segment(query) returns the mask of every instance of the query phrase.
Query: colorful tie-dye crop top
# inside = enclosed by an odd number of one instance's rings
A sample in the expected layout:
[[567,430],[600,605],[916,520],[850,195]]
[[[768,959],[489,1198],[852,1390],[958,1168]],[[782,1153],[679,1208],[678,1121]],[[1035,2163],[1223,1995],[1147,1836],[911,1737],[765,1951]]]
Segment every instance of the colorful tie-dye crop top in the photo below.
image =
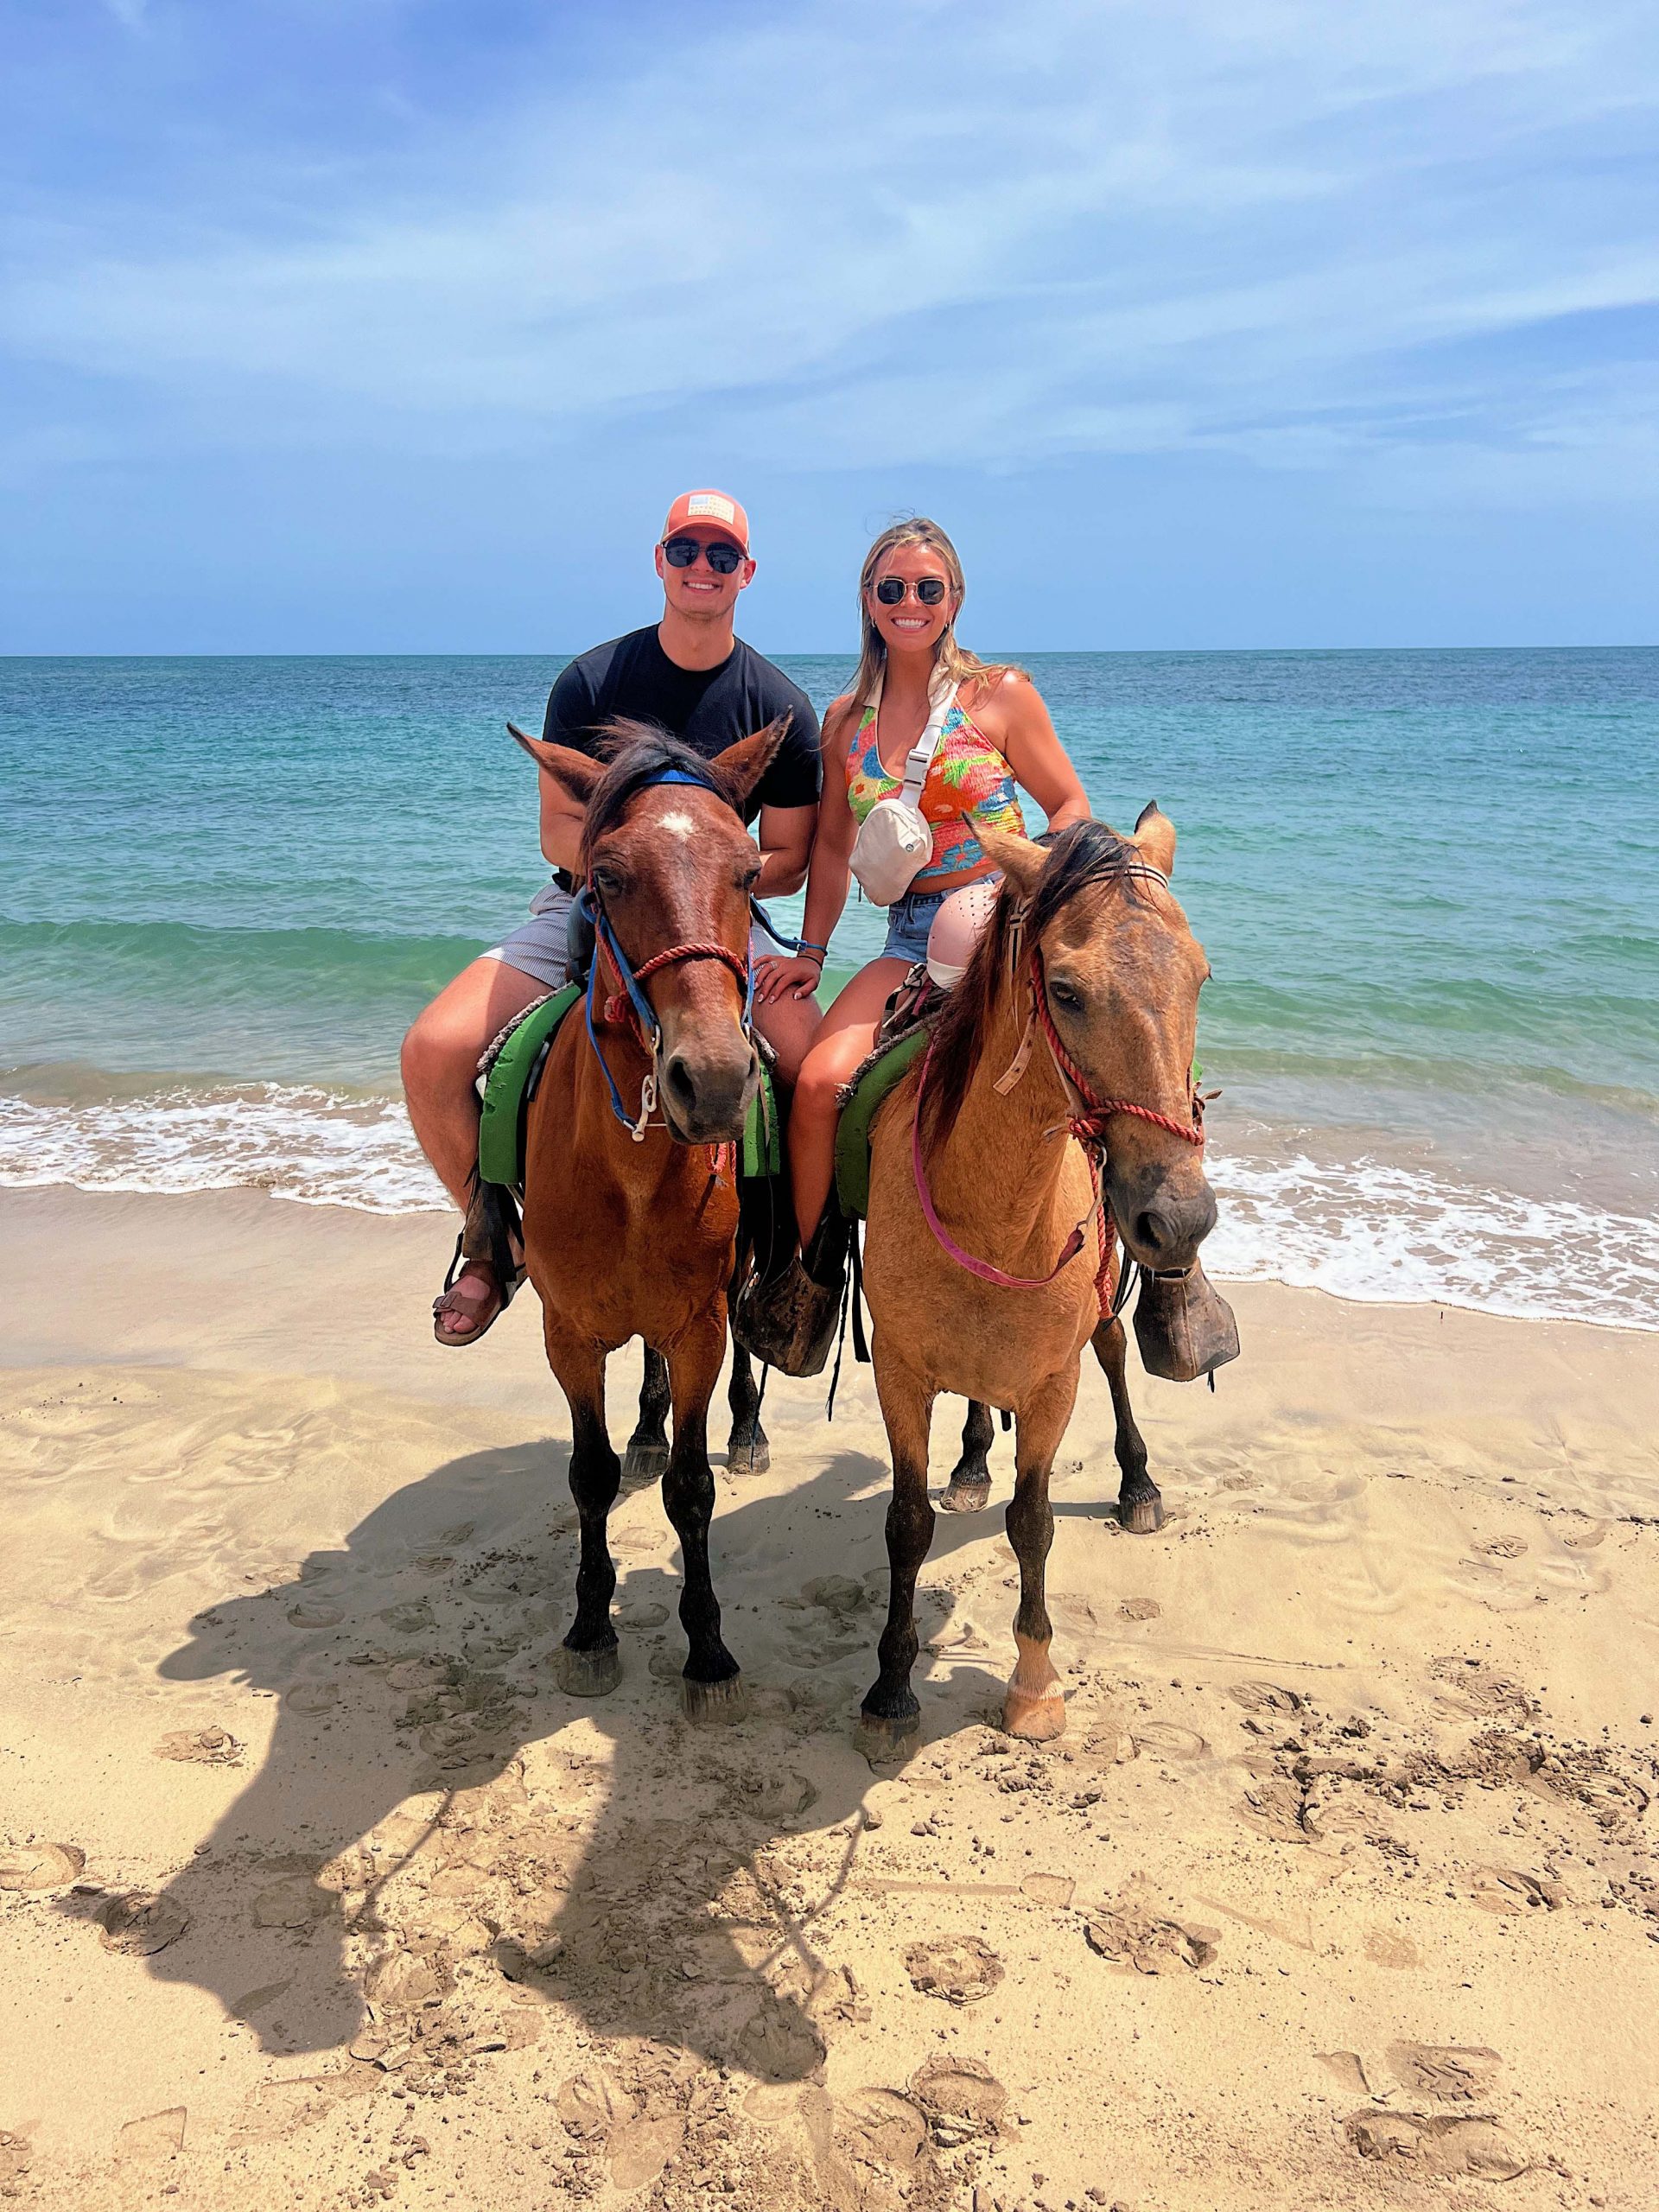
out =
[[[933,840],[929,861],[912,880],[909,893],[926,893],[940,880],[977,867],[985,858],[976,827],[1027,834],[1014,776],[1005,759],[957,704],[953,703],[944,723],[919,799],[921,815],[932,826]],[[861,824],[878,801],[900,791],[903,776],[888,775],[880,761],[876,705],[867,706],[848,749],[848,797],[854,816]]]

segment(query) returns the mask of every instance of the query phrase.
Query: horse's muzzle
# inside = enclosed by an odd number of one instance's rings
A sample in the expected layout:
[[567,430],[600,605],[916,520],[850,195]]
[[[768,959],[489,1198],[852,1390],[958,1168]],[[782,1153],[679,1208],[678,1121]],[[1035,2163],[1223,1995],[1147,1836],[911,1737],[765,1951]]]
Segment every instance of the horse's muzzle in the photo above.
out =
[[760,1083],[760,1063],[754,1046],[740,1033],[734,1033],[734,1048],[725,1050],[679,1048],[664,1054],[659,1084],[659,1105],[673,1135],[689,1144],[719,1144],[740,1141]]
[[1216,1224],[1217,1211],[1214,1195],[1201,1173],[1195,1176],[1176,1175],[1148,1164],[1111,1177],[1111,1204],[1119,1230],[1131,1255],[1148,1269],[1161,1273],[1186,1268],[1197,1258],[1198,1248]]

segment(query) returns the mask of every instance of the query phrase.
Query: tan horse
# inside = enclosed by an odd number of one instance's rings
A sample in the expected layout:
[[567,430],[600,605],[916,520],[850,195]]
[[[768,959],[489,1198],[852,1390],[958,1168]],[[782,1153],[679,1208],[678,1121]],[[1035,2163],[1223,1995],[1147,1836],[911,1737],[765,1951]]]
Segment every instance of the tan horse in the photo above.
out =
[[880,1110],[874,1132],[865,1272],[877,1390],[889,1438],[894,1489],[886,1524],[892,1584],[878,1680],[864,1700],[861,1738],[867,1749],[898,1746],[915,1733],[920,1710],[910,1684],[918,1645],[912,1598],[935,1524],[926,1485],[933,1400],[950,1392],[1014,1412],[1017,1479],[1005,1525],[1021,1573],[1014,1666],[1003,1710],[1011,1733],[1042,1740],[1062,1732],[1065,1714],[1051,1657],[1044,1574],[1054,1524],[1047,1494],[1052,1461],[1073,1409],[1082,1351],[1093,1336],[1112,1387],[1127,1491],[1136,1459],[1145,1484],[1145,1453],[1128,1409],[1122,1321],[1102,1322],[1102,1295],[1116,1281],[1115,1267],[1104,1274],[1096,1183],[1131,1255],[1157,1271],[1187,1268],[1217,1215],[1202,1166],[1202,1120],[1192,1079],[1198,995],[1209,967],[1167,886],[1176,835],[1166,817],[1148,807],[1130,841],[1092,821],[1063,832],[1051,852],[1016,836],[984,834],[1006,883],[998,907],[926,1054]]
[[683,1548],[684,1707],[693,1719],[731,1710],[740,1699],[740,1668],[722,1643],[707,1550],[715,1489],[707,1450],[707,1409],[723,1358],[739,1210],[734,1154],[760,1075],[747,1013],[750,904],[761,857],[744,828],[744,809],[782,741],[781,721],[705,760],[665,736],[617,725],[635,739],[607,766],[570,749],[516,735],[546,772],[585,808],[581,868],[600,916],[591,1030],[578,1009],[558,1029],[526,1123],[524,1263],[543,1303],[547,1358],[569,1402],[574,1433],[569,1480],[582,1527],[575,1614],[561,1653],[563,1687],[580,1694],[603,1694],[620,1679],[618,1640],[608,1611],[616,1580],[606,1531],[621,1473],[605,1421],[607,1357],[637,1335],[666,1360],[674,1433],[663,1478],[664,1507]]

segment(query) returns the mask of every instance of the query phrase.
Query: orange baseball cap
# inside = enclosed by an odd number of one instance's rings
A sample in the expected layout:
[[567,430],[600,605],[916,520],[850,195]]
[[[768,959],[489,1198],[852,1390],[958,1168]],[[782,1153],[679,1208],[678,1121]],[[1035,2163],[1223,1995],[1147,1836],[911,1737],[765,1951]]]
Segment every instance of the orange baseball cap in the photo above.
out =
[[745,509],[728,495],[714,489],[692,490],[677,497],[670,508],[662,532],[664,541],[693,524],[715,527],[734,542],[747,557],[749,550],[749,524]]

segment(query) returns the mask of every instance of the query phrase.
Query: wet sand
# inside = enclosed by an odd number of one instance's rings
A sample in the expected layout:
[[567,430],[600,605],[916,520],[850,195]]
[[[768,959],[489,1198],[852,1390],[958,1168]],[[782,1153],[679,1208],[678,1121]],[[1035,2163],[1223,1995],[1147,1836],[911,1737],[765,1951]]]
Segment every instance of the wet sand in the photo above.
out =
[[[991,1511],[941,1521],[924,1581],[923,1746],[903,1770],[873,1772],[851,1744],[884,1590],[885,1447],[867,1372],[848,1377],[830,1428],[819,1384],[770,1383],[771,1471],[718,1480],[715,1580],[753,1698],[745,1723],[694,1732],[678,1716],[676,1547],[652,1487],[625,1495],[613,1519],[624,1683],[594,1704],[565,1696],[550,1662],[573,1603],[565,1416],[526,1297],[475,1352],[437,1351],[423,1319],[445,1257],[442,1224],[223,1197],[99,1198],[0,1192],[0,1231],[20,1299],[0,1382],[0,2198],[55,2207],[468,2204],[1040,2208],[1651,2207],[1659,2140],[1659,1886],[1649,1802],[1659,1743],[1659,1338],[1246,1287],[1236,1294],[1246,1354],[1212,1395],[1131,1377],[1170,1522],[1152,1538],[1116,1529],[1107,1392],[1091,1369],[1057,1475],[1050,1589],[1070,1725],[1053,1746],[1016,1746],[994,1724],[1011,1652],[1010,1444],[998,1436]],[[942,1482],[961,1407],[935,1427]],[[612,1427],[630,1425],[623,1360]]]

